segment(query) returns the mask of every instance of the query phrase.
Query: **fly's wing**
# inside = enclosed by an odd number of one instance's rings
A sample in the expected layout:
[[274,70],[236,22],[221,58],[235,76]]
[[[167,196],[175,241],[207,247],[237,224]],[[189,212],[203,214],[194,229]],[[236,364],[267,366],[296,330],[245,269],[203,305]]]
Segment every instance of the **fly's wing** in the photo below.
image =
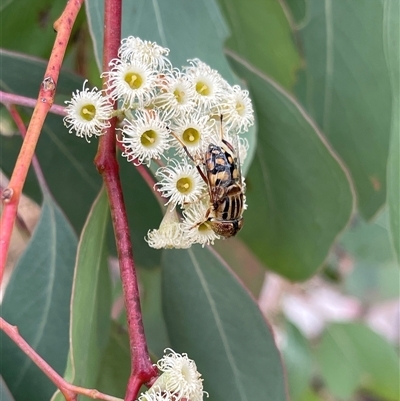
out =
[[207,176],[210,198],[211,203],[215,205],[220,203],[225,199],[227,188],[235,183],[232,173],[234,160],[229,149],[223,144],[220,146],[214,144],[210,144],[206,153],[205,162],[205,168]]
[[242,177],[241,162],[239,152],[239,140],[238,135],[235,131],[234,133],[230,133],[226,134],[226,139],[222,139],[224,145],[228,147],[231,153],[233,161],[232,166],[232,180],[237,184],[242,185]]

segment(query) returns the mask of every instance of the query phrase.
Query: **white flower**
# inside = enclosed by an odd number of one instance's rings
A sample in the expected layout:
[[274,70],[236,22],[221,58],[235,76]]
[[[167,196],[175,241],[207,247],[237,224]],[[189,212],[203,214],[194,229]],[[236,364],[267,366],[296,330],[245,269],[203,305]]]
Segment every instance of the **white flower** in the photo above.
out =
[[215,240],[221,238],[213,231],[211,226],[205,217],[209,206],[208,203],[203,201],[191,204],[183,211],[183,215],[184,219],[182,223],[182,228],[188,240],[193,243],[198,243],[203,245],[209,244],[213,244]]
[[64,118],[64,125],[68,128],[70,133],[74,130],[76,131],[76,136],[81,137],[85,136],[85,138],[89,143],[89,140],[93,135],[98,136],[102,135],[102,131],[110,125],[108,120],[110,119],[113,111],[113,107],[108,98],[104,96],[104,93],[96,88],[94,88],[90,91],[85,87],[87,80],[83,83],[83,91],[77,90],[70,101],[64,102],[68,105],[65,109],[67,114]]
[[194,91],[194,98],[198,106],[202,108],[207,112],[213,107],[219,104],[225,92],[225,82],[219,73],[206,64],[197,59],[190,60],[191,66],[186,68],[185,71]]
[[163,153],[169,146],[168,141],[169,135],[169,131],[165,122],[154,109],[150,111],[138,109],[135,113],[134,119],[132,121],[124,119],[125,125],[122,130],[122,137],[121,141],[125,150],[122,155],[126,157],[129,162],[133,161],[137,164],[144,164],[150,165],[151,159],[159,159]]
[[245,138],[240,137],[238,140],[238,158],[240,162],[241,167],[247,157],[249,146],[248,140]]
[[194,361],[188,358],[187,354],[178,354],[170,349],[166,349],[164,352],[170,352],[157,362],[157,366],[162,373],[160,377],[157,379],[152,388],[158,389],[159,392],[166,391],[174,395],[176,400],[184,398],[191,401],[202,401],[204,393],[209,395],[203,391],[203,379],[201,379],[201,374],[197,371],[197,367]]
[[148,243],[150,247],[157,249],[164,248],[190,248],[191,243],[187,241],[183,234],[182,227],[176,212],[175,207],[171,202],[167,208],[166,212],[160,225],[159,229],[154,229],[149,231],[145,239]]
[[247,131],[250,126],[254,124],[254,114],[252,105],[248,90],[241,90],[240,86],[237,85],[233,86],[230,94],[219,104],[218,112],[222,114],[224,119],[224,123],[231,129],[237,130],[239,132]]
[[172,66],[167,57],[170,49],[161,47],[154,42],[144,41],[137,37],[130,36],[121,40],[121,45],[118,52],[119,57],[126,62],[130,63],[134,60],[140,60],[141,62],[161,71]]
[[182,205],[186,203],[190,203],[195,201],[204,194],[207,189],[205,184],[195,166],[191,165],[186,161],[179,163],[173,159],[168,166],[158,169],[156,175],[163,179],[155,185],[159,186],[158,190],[162,195],[164,197],[169,198],[167,204],[171,203],[174,205],[178,204]]
[[170,128],[177,138],[173,137],[172,142],[177,149],[179,154],[183,157],[187,155],[185,150],[182,145],[182,143],[186,146],[187,150],[194,160],[203,160],[204,153],[213,136],[213,127],[215,122],[214,120],[210,120],[208,115],[203,115],[200,111],[186,114],[176,118]]
[[153,69],[148,65],[139,60],[133,60],[129,63],[114,58],[110,63],[111,70],[103,73],[101,77],[108,77],[107,85],[110,95],[114,99],[119,99],[123,101],[123,106],[131,108],[136,106],[143,107],[148,104],[156,94],[158,79],[157,71]]
[[146,392],[141,394],[139,398],[138,397],[138,401],[175,401],[173,394],[172,394],[167,391],[156,391],[154,390],[154,386],[151,386],[153,387]]
[[164,110],[166,114],[172,118],[191,111],[195,107],[194,96],[194,88],[188,80],[186,76],[182,74],[179,70],[175,69],[171,74],[166,74],[160,85],[160,93],[154,100],[154,104]]

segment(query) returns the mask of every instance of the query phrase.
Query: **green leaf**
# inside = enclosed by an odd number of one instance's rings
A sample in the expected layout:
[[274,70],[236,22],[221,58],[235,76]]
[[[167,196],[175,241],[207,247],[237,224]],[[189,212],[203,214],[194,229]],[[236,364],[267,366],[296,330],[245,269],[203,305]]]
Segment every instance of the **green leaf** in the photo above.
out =
[[232,238],[228,241],[216,241],[213,247],[217,252],[229,266],[243,284],[250,292],[254,298],[258,299],[262,288],[265,276],[265,268],[246,245],[236,237],[237,238]]
[[[91,388],[95,387],[102,360],[103,352],[108,342],[110,324],[111,302],[111,287],[107,261],[107,250],[105,244],[106,231],[109,217],[109,210],[106,192],[102,190],[94,204],[83,230],[78,248],[71,300],[70,345],[67,368],[64,375],[67,381],[81,387]],[[62,394],[58,392],[53,399],[64,400]],[[86,396],[81,399],[90,399]]]
[[276,347],[271,331],[256,304],[218,256],[209,248],[195,246],[187,250],[168,250],[164,252],[162,274],[162,285],[164,314],[171,343],[175,351],[188,353],[189,358],[195,361],[204,378],[204,389],[210,393],[210,400],[248,400],[261,398],[265,400],[285,400],[285,381],[279,353]]
[[147,242],[144,239],[149,229],[158,228],[162,219],[162,213],[153,191],[146,184],[132,163],[128,163],[125,158],[119,157],[120,169],[120,174],[124,195],[124,200],[128,215],[128,220],[130,225],[134,256],[136,263],[144,267],[152,267],[160,265],[161,251],[149,247]]
[[293,87],[296,79],[296,70],[301,66],[301,59],[295,46],[291,29],[283,8],[283,3],[275,0],[252,0],[244,2],[240,0],[219,0],[230,27],[231,35],[226,44],[227,48],[236,53],[262,71],[268,74],[288,90]]
[[[58,207],[48,195],[44,195],[41,216],[33,235],[24,253],[16,266],[6,290],[1,309],[2,317],[11,324],[18,326],[19,331],[22,336],[35,351],[60,374],[64,372],[68,351],[69,312],[73,269],[75,258],[77,241],[71,227]],[[2,347],[2,362],[0,366],[0,372],[15,398],[20,401],[31,401],[34,394],[40,395],[40,399],[49,399],[56,388],[40,369],[1,332],[0,340]]]
[[[153,360],[158,360],[163,354],[165,349],[171,347],[168,337],[166,326],[162,312],[161,287],[161,267],[149,268],[144,268],[137,265],[137,271],[139,283],[142,315],[144,328],[146,335],[146,339],[149,351]],[[113,301],[114,305],[121,305],[123,298],[123,290],[121,281],[117,280],[114,287],[113,294]],[[120,326],[127,331],[127,325],[126,310],[119,307],[117,313],[112,316]]]
[[291,397],[291,401],[298,401],[307,390],[311,381],[312,373],[312,357],[308,341],[294,325],[287,323],[285,333],[285,339],[282,351],[286,369],[289,386],[289,392]]
[[[327,137],[334,148],[349,168],[357,191],[359,209],[365,218],[371,218],[386,201],[386,170],[388,154],[392,103],[388,70],[384,54],[383,31],[383,1],[356,2],[352,0],[334,1],[309,0],[305,4],[304,20],[297,21],[296,34],[304,53],[304,70],[299,76],[299,83],[297,93],[303,104]],[[398,15],[392,14],[398,25]],[[297,3],[291,0],[288,5]]]
[[[229,67],[223,55],[223,41],[228,37],[228,30],[221,14],[214,0],[188,1],[170,0],[166,2],[149,2],[145,0],[139,0],[134,3],[127,1],[123,1],[122,18],[122,39],[131,35],[154,42],[171,50],[169,57],[174,66],[187,65],[187,59],[199,58],[224,74],[229,73],[227,78],[232,77]],[[102,66],[102,59],[103,5],[94,0],[88,0],[86,4],[88,18],[99,66]]]
[[387,221],[388,214],[384,211],[374,222],[368,223],[358,218],[352,225],[340,238],[339,243],[341,249],[347,252],[353,261],[354,267],[346,279],[345,284],[346,289],[349,293],[358,297],[367,303],[376,302],[380,302],[388,299],[392,299],[399,296],[398,273],[398,268],[392,251],[388,229],[389,224]]
[[[3,1],[0,7],[1,29],[0,42],[0,46],[9,49],[44,57],[48,56],[50,52],[55,39],[53,23],[60,15],[65,6],[65,2],[48,0],[40,0],[33,2],[29,0],[7,1]],[[25,75],[20,83],[26,79]]]
[[345,226],[351,216],[353,199],[347,173],[314,122],[295,99],[265,75],[234,53],[228,53],[240,75],[245,77],[253,94],[259,123],[259,134],[256,155],[247,178],[247,202],[249,206],[244,215],[245,220],[242,237],[246,243],[268,267],[293,280],[301,280],[311,276],[324,261],[335,238]]
[[[2,73],[0,83],[1,90],[36,99],[42,82],[47,64],[44,60],[38,58],[20,54],[0,49],[0,59],[2,66]],[[65,100],[70,99],[72,92],[77,88],[82,88],[83,78],[66,71],[62,71],[58,82],[55,103],[60,103]]]
[[385,226],[387,215],[387,213],[381,213],[378,219],[373,222],[369,223],[361,218],[354,221],[351,227],[348,228],[339,239],[340,244],[347,252],[352,254],[357,261],[367,261],[371,263],[380,264],[389,263],[393,261],[393,255],[388,230]]
[[128,333],[124,328],[115,322],[113,322],[111,326],[111,332],[107,346],[103,353],[103,357],[97,382],[96,388],[100,391],[106,394],[111,394],[114,396],[123,398],[124,397],[130,373],[131,366],[130,359],[130,350]]
[[[318,395],[315,391],[310,388],[308,388],[305,392],[297,401],[324,401],[324,399]],[[293,400],[291,401],[295,401],[297,400]]]
[[400,111],[400,100],[395,104],[397,108],[397,112],[398,116],[393,118],[392,127],[392,136],[388,166],[388,200],[390,220],[390,229],[392,245],[397,257],[398,264],[400,265],[400,189],[400,133]]
[[385,340],[366,326],[358,323],[350,323],[348,324],[334,324],[328,327],[317,350],[317,357],[323,378],[331,392],[337,397],[344,399],[350,398],[357,389],[364,388],[385,399],[394,401],[398,399],[399,371],[398,357],[394,348]]
[[400,93],[399,89],[400,85],[400,27],[399,22],[400,8],[398,0],[386,0],[384,3],[384,19],[383,23],[384,29],[384,36],[385,54],[390,74],[392,93],[392,108],[391,137],[388,166],[388,192],[387,196],[389,207],[391,235],[392,243],[399,263],[400,265]]
[[166,326],[162,312],[161,285],[161,269],[159,268],[147,269],[142,268],[137,270],[140,284],[141,306],[143,318],[143,321],[148,347],[151,353],[159,359],[163,356],[164,349],[170,347]]
[[14,399],[12,395],[4,381],[1,375],[0,376],[0,400],[3,401],[14,401]]

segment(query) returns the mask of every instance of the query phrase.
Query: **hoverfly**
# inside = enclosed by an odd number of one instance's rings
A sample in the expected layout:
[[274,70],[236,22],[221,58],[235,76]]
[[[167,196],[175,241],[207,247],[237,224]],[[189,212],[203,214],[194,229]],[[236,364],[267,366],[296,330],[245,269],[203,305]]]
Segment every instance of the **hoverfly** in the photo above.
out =
[[207,150],[201,163],[203,165],[204,171],[189,153],[186,146],[175,136],[184,148],[187,154],[195,164],[198,171],[207,185],[210,200],[209,207],[204,218],[204,223],[207,223],[215,233],[225,238],[233,237],[239,232],[243,225],[243,215],[244,195],[240,161],[238,155],[238,147],[236,150],[232,144],[223,138],[222,125],[223,115],[220,116],[221,132],[221,142],[219,145],[212,143],[209,144]]

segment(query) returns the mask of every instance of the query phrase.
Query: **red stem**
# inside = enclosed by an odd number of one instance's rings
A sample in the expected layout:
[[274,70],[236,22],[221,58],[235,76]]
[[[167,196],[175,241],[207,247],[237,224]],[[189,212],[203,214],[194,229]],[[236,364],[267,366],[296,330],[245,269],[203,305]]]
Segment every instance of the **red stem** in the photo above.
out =
[[8,253],[12,231],[17,214],[18,205],[29,167],[31,163],[39,136],[48,112],[53,104],[56,89],[61,66],[74,22],[82,4],[83,0],[77,0],[68,2],[61,16],[54,24],[54,28],[57,34],[43,80],[41,84],[36,105],[29,124],[24,141],[21,147],[11,179],[7,188],[2,191],[1,195],[1,199],[3,203],[3,211],[0,222],[0,282],[1,284]]
[[19,348],[36,364],[57,387],[63,395],[67,401],[76,401],[78,394],[82,394],[94,399],[100,399],[106,401],[121,401],[121,399],[102,393],[95,389],[88,389],[72,385],[64,380],[45,360],[41,358],[21,336],[18,331],[17,327],[11,325],[0,317],[0,330],[4,331]]
[[[127,318],[128,330],[130,341],[131,365],[131,373],[125,396],[125,401],[132,401],[136,398],[141,385],[145,383],[150,383],[157,375],[157,370],[152,363],[148,351],[141,314],[139,291],[136,272],[134,264],[130,233],[119,174],[119,168],[116,156],[116,136],[115,132],[116,118],[110,120],[110,126],[100,138],[98,150],[95,160],[95,164],[104,181],[108,195],[116,240]],[[103,72],[108,70],[110,61],[118,56],[118,49],[120,44],[121,28],[121,0],[105,0]]]

